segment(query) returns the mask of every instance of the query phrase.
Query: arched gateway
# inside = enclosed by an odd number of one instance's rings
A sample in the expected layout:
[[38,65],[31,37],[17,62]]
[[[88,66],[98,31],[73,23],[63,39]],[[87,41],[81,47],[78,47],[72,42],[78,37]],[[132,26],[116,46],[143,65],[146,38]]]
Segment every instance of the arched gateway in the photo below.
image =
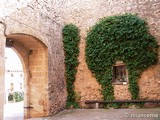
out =
[[21,60],[23,65],[25,79],[24,88],[24,118],[37,117],[46,116],[48,111],[48,94],[47,90],[48,86],[48,51],[47,46],[38,39],[32,36],[24,34],[10,34],[12,35],[7,35],[6,40],[6,47],[10,47],[14,49],[15,49]]

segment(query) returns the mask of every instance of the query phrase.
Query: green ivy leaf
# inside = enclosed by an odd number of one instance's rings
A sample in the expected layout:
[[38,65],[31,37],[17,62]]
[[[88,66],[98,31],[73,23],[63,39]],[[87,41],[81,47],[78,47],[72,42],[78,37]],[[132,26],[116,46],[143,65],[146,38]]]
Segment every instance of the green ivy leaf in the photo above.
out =
[[74,85],[75,79],[75,75],[77,71],[76,68],[78,65],[78,57],[77,59],[79,52],[79,47],[78,47],[80,39],[79,34],[79,30],[76,26],[72,24],[67,24],[69,25],[65,25],[63,29],[63,39],[65,55],[65,59],[66,71],[65,73],[67,85],[67,93],[68,91],[67,102],[66,107],[68,108],[72,107],[74,108],[78,108],[79,106],[77,101],[76,100],[76,93],[74,91]]
[[123,14],[123,15],[107,17],[102,19],[92,27],[90,31],[88,32],[86,40],[86,61],[88,65],[88,68],[92,71],[96,78],[99,83],[102,87],[101,93],[102,93],[104,100],[113,100],[114,98],[114,93],[112,83],[112,67],[115,63],[117,60],[121,60],[126,63],[129,74],[129,91],[130,91],[132,95],[132,99],[137,99],[139,98],[138,93],[139,95],[139,87],[137,81],[141,73],[147,68],[153,64],[155,64],[157,59],[157,42],[155,38],[148,31],[147,23],[136,15],[128,14]]

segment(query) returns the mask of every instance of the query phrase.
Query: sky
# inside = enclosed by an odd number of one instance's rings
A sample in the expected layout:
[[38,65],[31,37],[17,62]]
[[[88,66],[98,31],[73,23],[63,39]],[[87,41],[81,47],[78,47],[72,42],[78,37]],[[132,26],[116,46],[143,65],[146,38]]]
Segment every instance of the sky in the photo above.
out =
[[5,69],[8,70],[23,70],[21,61],[20,60],[20,59],[17,54],[13,49],[9,48],[5,48]]

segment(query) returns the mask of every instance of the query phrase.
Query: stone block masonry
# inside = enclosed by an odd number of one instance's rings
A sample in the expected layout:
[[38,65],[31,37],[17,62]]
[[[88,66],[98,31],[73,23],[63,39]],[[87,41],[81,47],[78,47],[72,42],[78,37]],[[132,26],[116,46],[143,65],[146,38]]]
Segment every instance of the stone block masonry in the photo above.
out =
[[[156,0],[137,0],[139,1],[131,0],[107,0],[109,1],[103,0],[98,0],[100,1],[93,0],[89,0],[73,1],[69,0],[64,3],[62,15],[65,22],[66,23],[73,23],[77,25],[80,29],[81,39],[79,47],[80,47],[79,61],[79,65],[77,69],[78,71],[76,76],[75,89],[75,90],[81,98],[79,101],[82,107],[86,106],[83,104],[85,100],[93,100],[98,99],[96,100],[102,99],[102,96],[101,96],[99,91],[100,87],[90,71],[89,71],[85,61],[85,39],[87,35],[87,31],[89,31],[92,26],[96,24],[101,18],[109,16],[127,13],[137,14],[139,16],[147,22],[150,30],[151,34],[155,36],[159,45],[160,45],[160,34],[159,36],[160,30],[158,26],[160,26],[159,18],[160,20],[160,1]],[[159,99],[159,97],[158,97],[160,93],[158,81],[160,81],[160,77],[159,64],[152,66],[145,71],[144,72],[139,80],[140,90],[140,96],[141,98],[152,99]],[[131,96],[128,90],[128,84],[126,85],[114,85],[114,95],[116,99],[120,99],[122,100],[127,99],[131,99]]]
[[[77,25],[80,30],[81,41],[80,42],[79,65],[77,70],[75,85],[75,90],[80,97],[79,102],[82,107],[86,107],[84,103],[85,100],[98,100],[102,99],[99,89],[102,87],[97,83],[96,79],[88,68],[85,59],[85,39],[90,28],[98,22],[101,18],[114,15],[126,13],[131,13],[136,14],[147,21],[149,28],[150,32],[155,36],[159,45],[160,45],[160,28],[157,26],[160,26],[160,0],[97,0],[38,0],[31,0],[27,1],[15,1],[11,2],[1,1],[0,4],[3,4],[0,11],[4,11],[0,15],[0,21],[4,21],[6,28],[4,35],[4,26],[0,23],[0,64],[1,68],[0,73],[0,90],[3,94],[4,80],[4,55],[5,39],[11,35],[18,34],[19,36],[13,37],[15,36],[10,37],[15,41],[19,41],[27,50],[33,50],[32,54],[27,60],[23,55],[22,57],[26,63],[28,59],[30,66],[26,71],[31,73],[32,79],[27,78],[28,81],[26,85],[31,82],[31,86],[26,86],[26,89],[30,90],[29,94],[32,100],[31,104],[32,103],[36,109],[35,111],[32,111],[31,117],[37,117],[42,115],[36,112],[37,111],[41,112],[43,110],[44,114],[43,115],[44,116],[52,115],[64,109],[65,108],[66,98],[67,97],[65,75],[64,55],[62,37],[62,29],[65,24],[73,23],[73,24]],[[159,99],[160,94],[159,85],[160,77],[159,64],[152,66],[142,73],[140,80],[139,78],[140,91],[140,95],[142,98],[153,99]],[[128,85],[114,85],[116,99],[130,99],[130,94],[127,89]],[[30,39],[33,37],[38,41],[46,46],[45,50],[37,44]],[[43,95],[37,94],[39,98],[35,100],[35,96],[34,92],[41,92]],[[32,36],[25,39],[19,35],[20,34]],[[2,109],[0,109],[0,117],[2,117]],[[2,108],[2,100],[0,103],[0,108]],[[39,54],[40,50],[42,54]],[[159,53],[160,56],[160,50]]]
[[3,112],[4,98],[5,96],[4,92],[5,90],[4,85],[5,71],[5,50],[4,52],[5,44],[5,39],[4,32],[3,34],[5,27],[4,29],[4,25],[0,23],[0,118],[3,118]]
[[[15,1],[11,2],[1,1],[0,3],[2,6],[0,9],[0,11],[3,11],[0,17],[5,23],[6,27],[6,32],[5,30],[6,37],[12,39],[14,42],[14,44],[19,43],[26,49],[26,55],[20,54],[20,55],[24,61],[26,76],[27,74],[25,85],[26,94],[25,95],[25,103],[26,107],[31,106],[35,108],[30,114],[25,114],[26,117],[36,117],[52,115],[65,108],[65,103],[67,94],[66,93],[66,87],[64,75],[64,58],[63,47],[62,42],[61,31],[63,24],[62,20],[60,18],[59,8],[62,4],[58,1],[49,1],[45,0],[45,1],[30,0],[28,1]],[[47,50],[43,50],[36,41],[43,43]],[[16,47],[17,45],[13,47],[15,47],[18,53],[21,53],[21,48]],[[26,56],[32,51],[34,52],[27,58]],[[5,44],[5,38],[4,36],[4,46]],[[33,36],[31,37],[25,37],[27,36]],[[4,66],[3,61],[1,61]],[[2,50],[5,48],[1,48]],[[44,53],[42,52],[47,51]],[[4,79],[1,80],[4,81]]]

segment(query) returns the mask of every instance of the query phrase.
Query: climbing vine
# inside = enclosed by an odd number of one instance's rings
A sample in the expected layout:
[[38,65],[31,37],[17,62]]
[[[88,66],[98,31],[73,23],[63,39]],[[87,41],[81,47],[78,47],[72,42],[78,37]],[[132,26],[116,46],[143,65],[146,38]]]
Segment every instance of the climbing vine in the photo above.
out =
[[74,85],[75,79],[75,75],[77,71],[76,68],[78,65],[78,57],[77,59],[79,52],[79,47],[78,47],[80,39],[79,34],[79,30],[76,26],[72,24],[67,24],[69,25],[65,25],[63,29],[63,39],[65,54],[65,61],[66,69],[65,73],[67,85],[67,90],[68,94],[67,99],[67,108],[73,107],[75,108],[79,107],[77,102],[76,101],[76,93],[74,91]]
[[140,76],[141,73],[147,68],[153,64],[155,64],[157,60],[157,56],[156,52],[157,48],[157,43],[155,39],[149,32],[146,22],[140,18],[136,15],[128,14],[123,14],[123,15],[107,17],[100,20],[97,24],[93,26],[89,32],[88,32],[86,40],[86,61],[87,63],[89,68],[95,76],[97,80],[101,86],[101,91],[104,100],[114,100],[114,92],[112,84],[113,66],[116,62],[117,61],[122,61],[126,64],[128,72],[129,80],[129,90],[132,96],[132,99],[139,99],[139,90],[138,81],[137,81]]

